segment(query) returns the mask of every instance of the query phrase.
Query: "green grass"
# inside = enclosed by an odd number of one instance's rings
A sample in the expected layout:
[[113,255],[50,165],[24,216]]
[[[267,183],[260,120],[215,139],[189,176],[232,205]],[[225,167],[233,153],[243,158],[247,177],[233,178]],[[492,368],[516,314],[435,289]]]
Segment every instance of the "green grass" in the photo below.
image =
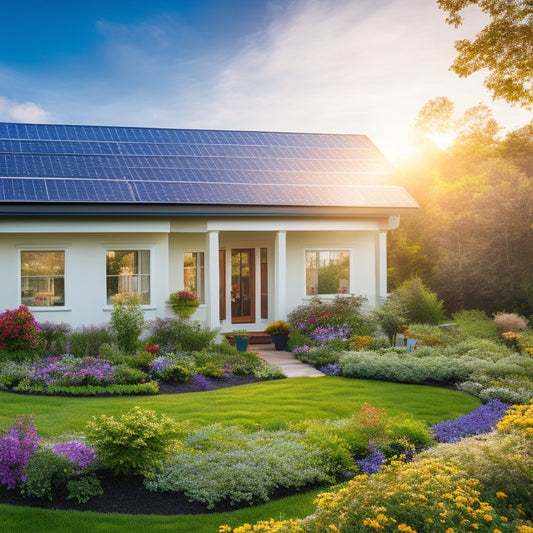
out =
[[[358,411],[364,402],[385,410],[390,414],[406,413],[431,425],[443,420],[460,416],[478,407],[481,403],[477,398],[452,390],[414,385],[359,380],[335,377],[287,379],[199,393],[142,397],[78,398],[31,396],[0,392],[0,427],[9,427],[17,414],[34,414],[39,436],[49,437],[82,432],[88,420],[94,415],[104,414],[117,416],[136,405],[168,415],[180,421],[189,420],[193,426],[205,426],[216,422],[226,425],[239,425],[249,428],[283,428],[287,423],[301,420],[349,417]],[[55,511],[0,505],[0,533],[18,531],[29,533],[56,532],[130,532],[217,533],[219,524],[228,523],[233,526],[271,518],[296,518],[306,516],[315,510],[312,502],[317,490],[255,507],[227,513],[175,517],[141,516]]]

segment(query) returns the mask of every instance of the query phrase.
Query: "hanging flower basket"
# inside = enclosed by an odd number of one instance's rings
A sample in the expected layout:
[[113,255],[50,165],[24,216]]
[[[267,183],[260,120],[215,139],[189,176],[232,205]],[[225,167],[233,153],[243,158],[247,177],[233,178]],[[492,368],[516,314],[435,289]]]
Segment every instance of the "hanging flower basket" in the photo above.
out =
[[192,294],[186,291],[179,291],[171,294],[169,298],[169,302],[174,313],[183,319],[187,319],[194,314],[198,307],[199,303],[196,297]]

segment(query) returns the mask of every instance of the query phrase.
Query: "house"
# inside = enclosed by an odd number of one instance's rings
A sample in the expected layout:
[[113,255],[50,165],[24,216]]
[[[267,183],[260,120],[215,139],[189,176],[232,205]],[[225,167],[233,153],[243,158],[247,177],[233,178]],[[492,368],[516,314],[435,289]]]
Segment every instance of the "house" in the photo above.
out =
[[386,295],[386,233],[398,226],[400,215],[418,208],[416,202],[402,187],[386,184],[391,169],[375,145],[365,135],[348,135],[166,129],[38,124],[0,123],[0,306],[2,310],[23,304],[29,307],[39,321],[65,322],[73,326],[107,323],[115,293],[134,291],[140,294],[147,318],[172,315],[167,302],[170,293],[182,289],[195,293],[201,303],[193,318],[225,331],[243,327],[251,331],[263,330],[266,324],[282,318],[316,294],[328,299],[341,292],[365,296],[370,306],[377,306]]

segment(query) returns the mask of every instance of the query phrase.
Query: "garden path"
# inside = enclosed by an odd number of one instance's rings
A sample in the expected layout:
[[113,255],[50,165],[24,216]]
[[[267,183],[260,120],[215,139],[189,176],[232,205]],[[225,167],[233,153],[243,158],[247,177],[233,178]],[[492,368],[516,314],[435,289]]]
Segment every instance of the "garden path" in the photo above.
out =
[[276,351],[273,344],[253,344],[255,345],[250,345],[249,350],[255,353],[270,364],[278,366],[288,378],[297,377],[320,377],[325,375],[310,365],[298,361],[290,352],[284,351]]

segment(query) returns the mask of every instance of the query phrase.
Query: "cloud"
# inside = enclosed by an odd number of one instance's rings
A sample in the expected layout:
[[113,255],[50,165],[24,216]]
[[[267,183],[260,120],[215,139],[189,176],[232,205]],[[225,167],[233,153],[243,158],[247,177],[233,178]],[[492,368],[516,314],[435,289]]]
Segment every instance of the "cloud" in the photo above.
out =
[[33,102],[28,102],[20,103],[14,100],[4,97],[0,97],[0,120],[11,122],[28,123],[44,123],[48,121],[50,116],[48,112],[43,109]]

